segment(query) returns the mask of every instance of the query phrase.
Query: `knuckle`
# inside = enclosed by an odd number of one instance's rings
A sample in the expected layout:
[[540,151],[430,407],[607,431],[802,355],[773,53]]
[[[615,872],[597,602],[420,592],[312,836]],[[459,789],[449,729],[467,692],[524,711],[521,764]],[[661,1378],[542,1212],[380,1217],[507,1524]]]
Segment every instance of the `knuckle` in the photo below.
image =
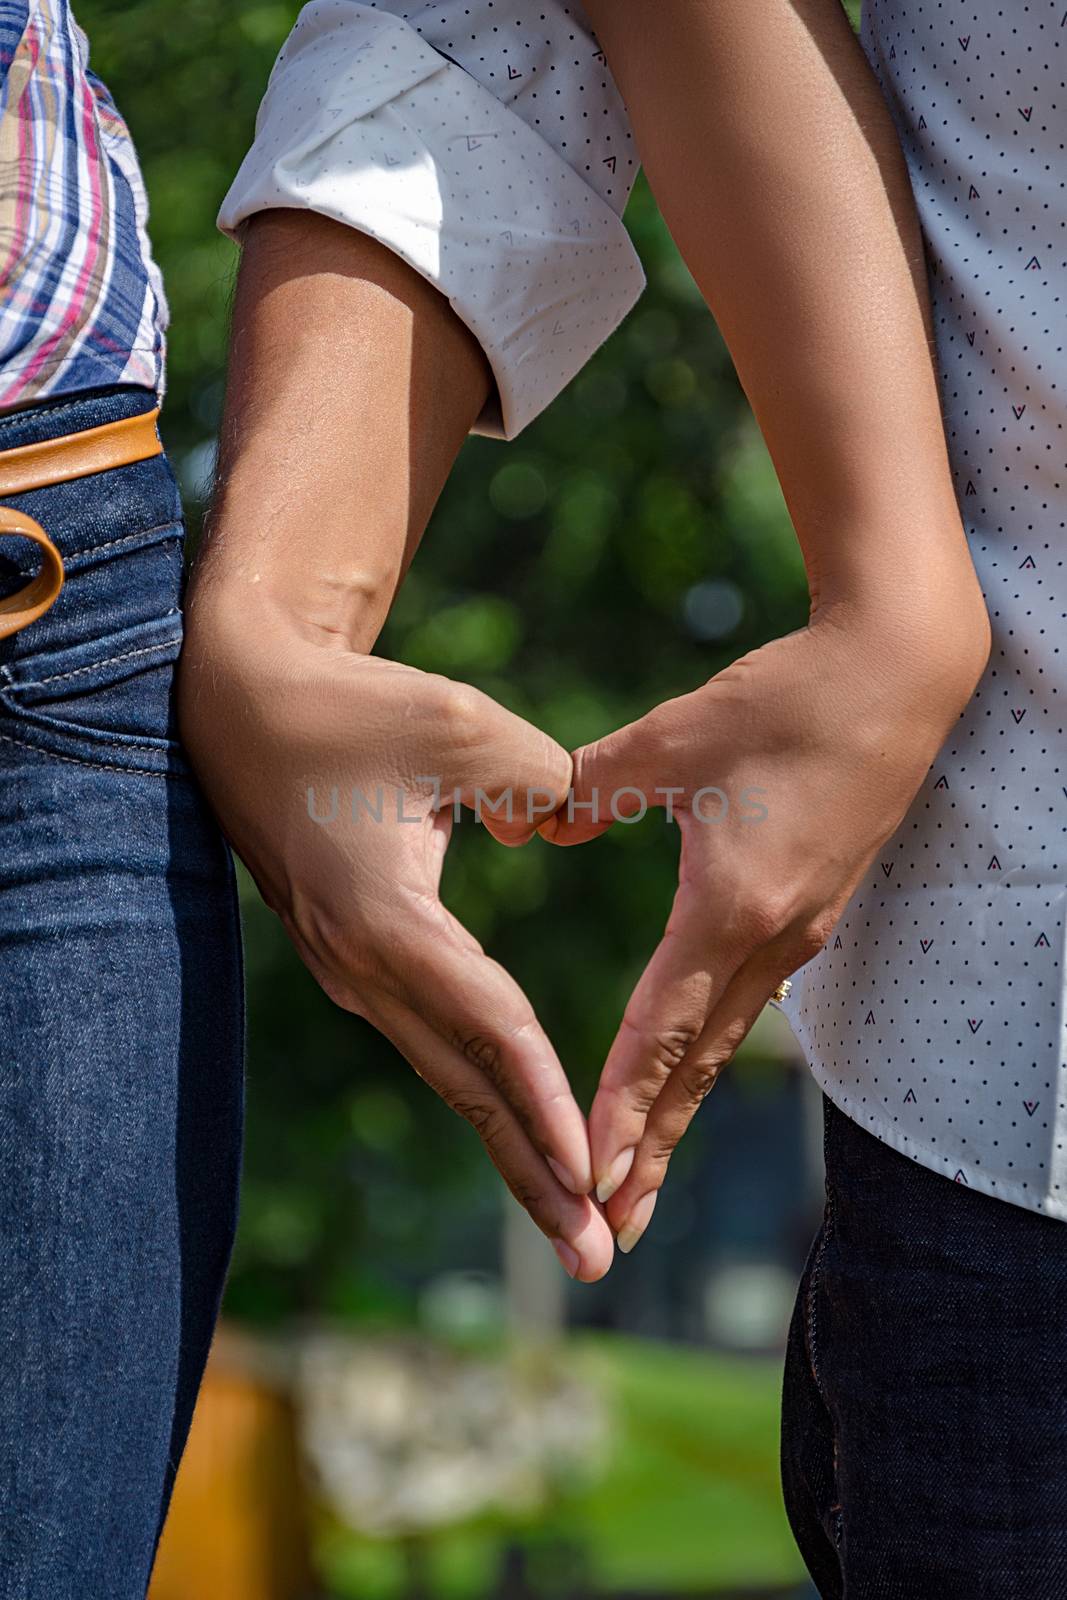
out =
[[504,1173],[504,1179],[509,1191],[519,1204],[528,1212],[532,1214],[538,1211],[543,1201],[543,1195],[540,1189],[528,1179],[511,1174]]
[[602,1086],[623,1100],[628,1107],[642,1117],[648,1117],[665,1085],[679,1067],[700,1033],[699,1027],[688,1025],[651,1029],[643,1028],[632,1019],[623,1017],[623,1029],[634,1036],[640,1068],[640,1077],[604,1082]]
[[487,1034],[455,1035],[452,1042],[465,1058],[474,1065],[497,1087],[502,1087],[507,1079],[507,1063],[505,1050],[499,1039]]
[[688,1111],[696,1111],[714,1086],[722,1068],[722,1060],[706,1058],[704,1060],[685,1063],[678,1071],[677,1078],[682,1101]]
[[692,1024],[681,1024],[676,1026],[650,1029],[642,1026],[633,1018],[624,1016],[623,1025],[626,1030],[634,1035],[640,1047],[642,1056],[656,1072],[661,1082],[682,1060],[699,1035],[700,1028]]
[[656,1061],[666,1067],[673,1068],[679,1064],[698,1036],[698,1028],[690,1026],[681,1026],[663,1030],[653,1040]]
[[752,949],[762,948],[776,940],[789,925],[792,918],[792,909],[784,892],[773,890],[765,890],[760,897],[746,908],[743,935],[744,942]]
[[642,1188],[661,1188],[666,1169],[677,1144],[677,1137],[665,1131],[651,1131],[647,1137],[646,1170],[642,1177]]
[[462,746],[476,738],[484,724],[484,698],[473,686],[439,676],[434,682],[434,713],[440,727],[449,742]]
[[635,1118],[641,1123],[645,1121],[656,1102],[664,1084],[670,1075],[669,1070],[658,1070],[653,1067],[644,1070],[640,1079],[627,1078],[612,1082],[602,1081],[598,1090],[598,1097],[610,1096],[615,1105],[615,1114],[623,1113],[628,1124]]
[[645,1118],[650,1113],[673,1070],[674,1062],[665,1060],[655,1054],[651,1046],[642,1052],[637,1076],[627,1072],[625,1076],[619,1075],[613,1082],[602,1080],[600,1090],[609,1094],[629,1113]]
[[373,1005],[373,997],[389,990],[379,965],[365,959],[365,948],[360,955],[343,947],[340,940],[323,938],[314,934],[309,938],[291,924],[286,924],[286,931],[304,964],[328,999],[341,1009],[380,1027]]
[[300,948],[313,951],[320,966],[334,972],[349,989],[357,988],[381,979],[383,969],[377,944],[370,930],[363,926],[358,910],[349,918],[325,903],[309,901],[282,919],[290,938]]
[[369,944],[358,946],[345,941],[333,945],[333,965],[348,991],[355,994],[364,993],[376,986],[386,992],[396,989],[396,985],[390,981],[391,976],[386,963],[379,959]]
[[830,937],[837,923],[838,916],[833,908],[828,908],[808,920],[801,932],[797,945],[800,956],[798,964],[802,964],[817,955]]
[[717,1073],[734,1055],[748,1033],[751,1026],[751,1018],[741,1015],[737,1015],[728,1020],[717,1034],[713,1053],[708,1056],[709,1065],[714,1064],[714,1069]]
[[663,1085],[670,1073],[664,1073],[655,1081],[645,1078],[630,1087],[628,1096],[632,1109],[643,1117],[647,1117],[652,1110],[657,1101]]
[[483,1142],[493,1149],[504,1135],[506,1120],[502,1107],[487,1096],[466,1089],[454,1090],[446,1092],[445,1098],[452,1109],[472,1126]]
[[539,1031],[535,1015],[527,1004],[505,999],[495,1002],[492,1028],[484,1026],[483,1019],[472,1015],[454,1020],[447,1030],[448,1042],[507,1096],[513,1088],[521,1088],[524,1081],[521,1068],[531,1041],[535,1042]]
[[320,987],[330,1001],[340,1009],[367,1022],[382,1031],[376,1019],[373,1007],[365,992],[347,980],[339,979],[329,974],[321,974],[317,979]]

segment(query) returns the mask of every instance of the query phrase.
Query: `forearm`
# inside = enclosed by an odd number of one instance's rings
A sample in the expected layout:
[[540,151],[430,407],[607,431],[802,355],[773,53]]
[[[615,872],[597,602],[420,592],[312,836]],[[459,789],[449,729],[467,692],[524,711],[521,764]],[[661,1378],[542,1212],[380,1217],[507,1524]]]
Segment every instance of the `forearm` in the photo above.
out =
[[844,601],[900,614],[903,602],[920,623],[963,605],[976,616],[981,601],[967,554],[950,474],[930,346],[930,317],[920,235],[907,175],[885,103],[837,0],[656,0],[587,0],[588,11],[633,119],[640,154],[665,219],[722,330],[776,466],[804,554],[816,608]]
[[260,212],[248,225],[235,300],[217,492],[190,598],[190,620],[211,607],[212,619],[277,616],[314,639],[363,652],[371,648],[461,445],[484,402],[491,376],[481,349],[442,294],[393,253],[366,235],[309,211]]

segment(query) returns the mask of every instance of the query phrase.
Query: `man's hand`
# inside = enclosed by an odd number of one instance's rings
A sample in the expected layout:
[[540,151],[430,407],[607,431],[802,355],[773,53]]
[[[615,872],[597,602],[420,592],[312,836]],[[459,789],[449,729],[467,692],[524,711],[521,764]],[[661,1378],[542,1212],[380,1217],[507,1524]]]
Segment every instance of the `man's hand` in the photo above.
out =
[[739,660],[700,689],[670,702],[575,755],[574,802],[540,827],[543,835],[561,844],[581,843],[612,825],[612,804],[621,816],[638,812],[641,802],[668,807],[682,833],[679,887],[662,941],[638,983],[608,1056],[589,1118],[596,1189],[625,1252],[648,1225],[670,1156],[697,1109],[782,978],[808,961],[821,948],[878,849],[895,831],[981,672],[989,647],[988,618],[976,595],[943,635],[836,612]]
[[[438,289],[373,238],[313,213],[283,210],[259,213],[247,224],[235,303],[218,479],[205,539],[191,576],[179,687],[182,732],[202,784],[225,830],[315,977],[337,1003],[372,1020],[443,1097],[474,1124],[511,1189],[554,1243],[567,1271],[588,1282],[603,1276],[614,1253],[610,1229],[592,1199],[587,1130],[556,1057],[523,993],[442,906],[438,890],[455,788],[467,805],[507,788],[543,790],[546,814],[570,784],[570,757],[552,741],[474,690],[370,655],[453,462],[488,393],[491,371],[477,342]],[[493,830],[512,841],[521,833],[498,817]]]
[[[310,641],[246,593],[236,617],[216,590],[190,610],[180,683],[180,713],[184,741],[222,826],[318,983],[338,1005],[368,1019],[394,1043],[431,1087],[475,1127],[510,1189],[552,1241],[570,1275],[591,1282],[606,1273],[614,1251],[609,1227],[594,1202],[587,1129],[557,1057],[520,988],[441,904],[438,889],[456,792],[465,806],[494,801],[511,788],[521,809],[529,790],[545,816],[562,801],[571,780],[571,759],[559,745],[473,688],[347,649]],[[507,837],[502,815],[493,830]]]

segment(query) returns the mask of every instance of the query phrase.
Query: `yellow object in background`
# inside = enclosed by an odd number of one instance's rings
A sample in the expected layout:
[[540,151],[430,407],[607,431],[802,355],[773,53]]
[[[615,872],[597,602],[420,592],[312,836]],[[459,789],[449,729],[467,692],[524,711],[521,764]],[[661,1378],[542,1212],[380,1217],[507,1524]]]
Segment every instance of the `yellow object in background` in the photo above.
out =
[[312,1591],[306,1510],[299,1464],[294,1410],[286,1386],[261,1348],[225,1327],[216,1335],[158,1554],[148,1600],[304,1600]]

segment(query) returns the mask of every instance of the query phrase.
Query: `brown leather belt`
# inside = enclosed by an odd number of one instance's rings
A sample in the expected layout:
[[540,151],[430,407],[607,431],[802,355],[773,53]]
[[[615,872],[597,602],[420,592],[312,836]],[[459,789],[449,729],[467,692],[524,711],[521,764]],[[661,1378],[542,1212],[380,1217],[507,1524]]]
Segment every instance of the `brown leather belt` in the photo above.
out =
[[[149,459],[163,452],[156,425],[159,413],[158,408],[149,412],[50,440],[0,451],[0,499]],[[59,595],[65,578],[61,554],[38,522],[18,510],[0,504],[0,535],[17,535],[39,546],[43,562],[37,575],[20,590],[0,600],[0,641],[31,624],[47,611]]]

